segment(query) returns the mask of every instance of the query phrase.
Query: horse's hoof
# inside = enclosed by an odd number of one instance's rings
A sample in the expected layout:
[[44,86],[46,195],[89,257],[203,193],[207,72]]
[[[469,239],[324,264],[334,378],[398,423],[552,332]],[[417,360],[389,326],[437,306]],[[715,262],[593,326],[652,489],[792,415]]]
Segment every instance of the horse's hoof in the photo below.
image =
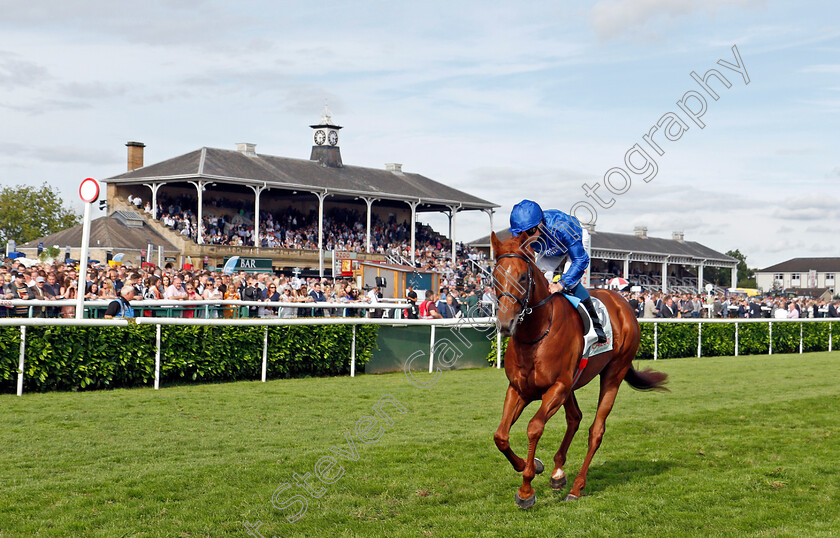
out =
[[542,461],[538,458],[534,458],[535,466],[535,474],[540,474],[544,472],[544,465]]
[[560,478],[556,479],[552,477],[549,484],[552,489],[558,491],[563,490],[567,484],[567,479],[565,475]]
[[579,497],[569,494],[569,496],[568,494],[564,500],[565,501],[575,501],[579,500]]
[[529,509],[535,505],[536,497],[536,493],[530,497],[525,499],[520,498],[518,491],[515,494],[515,501],[517,506],[521,509]]

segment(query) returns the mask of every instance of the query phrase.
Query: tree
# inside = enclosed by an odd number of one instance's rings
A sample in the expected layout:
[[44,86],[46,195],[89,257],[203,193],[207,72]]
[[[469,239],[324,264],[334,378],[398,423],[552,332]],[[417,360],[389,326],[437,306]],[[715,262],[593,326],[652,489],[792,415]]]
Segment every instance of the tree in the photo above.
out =
[[744,288],[756,288],[755,271],[747,266],[746,259],[746,255],[742,254],[739,249],[726,251],[726,255],[730,256],[739,260],[737,267],[737,286]]
[[64,207],[64,202],[57,191],[45,182],[39,187],[21,185],[0,188],[0,245],[4,245],[10,240],[15,240],[19,245],[57,232],[76,225],[80,223],[81,217],[71,209]]

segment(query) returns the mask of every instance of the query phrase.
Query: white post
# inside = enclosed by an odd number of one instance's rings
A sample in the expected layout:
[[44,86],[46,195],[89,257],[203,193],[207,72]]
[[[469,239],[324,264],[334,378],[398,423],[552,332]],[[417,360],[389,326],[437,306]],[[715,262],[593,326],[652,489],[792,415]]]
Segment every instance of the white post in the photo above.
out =
[[496,357],[496,368],[500,370],[501,364],[501,349],[502,341],[500,332],[497,327],[496,332],[496,346],[497,350]]
[[89,250],[92,202],[85,202],[84,207],[83,228],[81,250],[76,302],[76,319],[84,319],[84,297],[86,289],[87,279],[87,270]]
[[654,322],[654,356],[653,360],[657,361],[658,355],[658,323]]
[[148,184],[142,184],[151,189],[152,195],[152,202],[151,200],[152,208],[152,220],[156,220],[157,214],[157,192],[162,185],[162,183],[152,183]]
[[429,366],[429,374],[433,373],[434,355],[435,334],[435,330],[436,326],[431,324],[430,339],[430,343]]
[[366,230],[366,252],[369,253],[371,252],[371,227],[372,207],[372,203],[376,200],[373,198],[364,198],[367,206],[367,217],[366,221],[367,225]]
[[702,323],[698,322],[698,341],[697,354],[697,358],[701,358],[702,338]]
[[157,265],[159,268],[162,267],[163,261],[163,246],[159,244],[158,249],[158,261]]
[[198,180],[200,181],[189,181],[197,190],[198,205],[197,208],[197,227],[196,244],[203,244],[203,224],[202,220],[203,216],[202,208],[203,202],[203,193],[207,181]]
[[804,323],[800,322],[800,334],[799,353],[802,354],[803,352],[803,331]]
[[22,397],[23,387],[24,365],[25,351],[26,329],[26,325],[21,325],[21,337],[20,348],[19,365],[17,387],[17,395]]
[[249,185],[249,188],[254,192],[255,196],[255,206],[254,229],[254,246],[258,248],[260,247],[259,219],[260,201],[260,196],[262,191],[268,188],[265,183],[261,186],[257,186]]
[[[491,236],[493,232],[493,221],[494,211],[495,210],[491,209],[490,210],[486,212],[488,213],[490,222],[490,226]],[[490,260],[494,259],[494,254],[492,242],[491,240],[490,243],[489,258]]]
[[629,254],[627,254],[624,260],[623,267],[623,272],[622,276],[625,280],[629,280],[629,269],[630,259]]
[[416,208],[420,202],[419,200],[416,202],[406,202],[410,205],[411,211],[411,228],[410,232],[411,236],[410,241],[410,246],[411,250],[410,255],[410,259],[413,265],[415,262],[415,245],[416,223]]
[[450,212],[451,216],[450,225],[450,237],[452,252],[452,261],[454,265],[456,258],[456,217],[458,210],[460,206],[450,206]]
[[154,389],[159,390],[160,370],[161,344],[161,325],[157,323],[156,328],[156,349],[155,372],[155,378]]
[[351,365],[350,376],[355,378],[356,353],[356,325],[352,325],[352,330],[351,353]]
[[772,356],[772,321],[768,322],[769,328],[769,347],[768,354]]
[[318,239],[319,261],[319,277],[324,278],[324,262],[323,239],[323,224],[324,200],[327,195],[326,189],[323,193],[319,192],[313,192],[318,198],[319,202],[318,217]]
[[668,294],[668,283],[667,285],[668,274],[667,270],[668,262],[667,264],[668,257],[666,256],[662,263],[662,272],[661,276],[662,280],[662,288],[661,290],[663,294]]
[[737,321],[735,324],[735,356],[737,357],[739,353],[739,325]]
[[737,265],[731,268],[731,287],[733,288],[737,288],[737,276],[738,272]]
[[262,362],[262,376],[261,378],[262,382],[266,382],[267,374],[267,361],[268,339],[268,326],[266,326],[264,332],[264,342]]
[[832,350],[832,324],[833,323],[829,322],[829,340],[828,351],[831,352]]
[[704,271],[704,265],[702,261],[698,266],[698,281],[697,286],[698,294],[702,294],[704,291],[703,279]]

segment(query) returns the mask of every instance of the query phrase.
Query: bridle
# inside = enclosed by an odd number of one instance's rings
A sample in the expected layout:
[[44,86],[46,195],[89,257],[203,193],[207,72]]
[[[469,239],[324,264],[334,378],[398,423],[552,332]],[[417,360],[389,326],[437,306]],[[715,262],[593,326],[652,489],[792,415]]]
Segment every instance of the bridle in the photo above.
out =
[[[530,306],[530,302],[533,288],[535,283],[533,273],[531,261],[523,255],[514,253],[507,253],[496,257],[498,268],[498,260],[506,258],[515,258],[520,259],[526,262],[527,270],[527,285],[524,297],[515,295],[509,292],[502,292],[498,294],[497,300],[503,297],[509,297],[515,301],[520,307],[520,311],[517,317],[517,324],[523,322],[524,319],[536,309],[550,302],[556,294],[552,292],[544,299],[534,306]],[[553,320],[553,314],[548,326],[543,334],[535,340],[530,342],[522,342],[526,344],[534,344],[542,340],[550,331]]]

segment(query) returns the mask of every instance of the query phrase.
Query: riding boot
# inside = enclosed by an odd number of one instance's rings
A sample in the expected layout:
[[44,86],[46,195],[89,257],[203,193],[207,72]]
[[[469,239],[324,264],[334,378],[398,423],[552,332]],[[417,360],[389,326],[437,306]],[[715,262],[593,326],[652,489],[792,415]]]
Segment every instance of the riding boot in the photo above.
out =
[[585,308],[590,317],[593,328],[598,338],[597,343],[605,343],[607,340],[605,333],[591,298],[591,297],[581,301],[581,303]]

